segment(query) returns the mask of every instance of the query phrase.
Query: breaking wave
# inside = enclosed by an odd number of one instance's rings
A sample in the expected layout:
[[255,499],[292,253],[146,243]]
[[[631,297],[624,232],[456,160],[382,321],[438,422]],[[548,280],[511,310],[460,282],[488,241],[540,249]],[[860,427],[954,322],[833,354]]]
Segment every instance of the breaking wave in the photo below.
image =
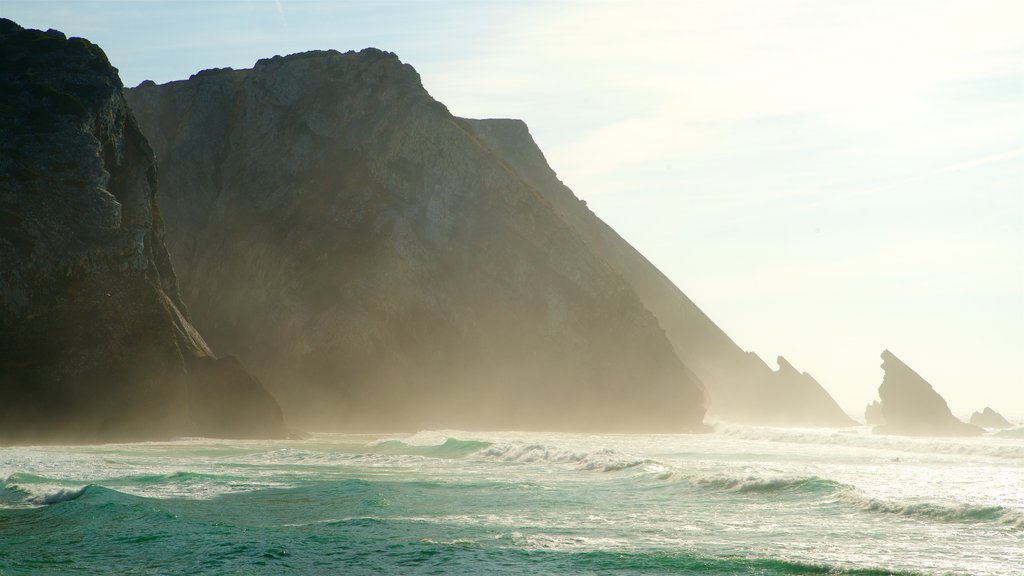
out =
[[960,504],[949,505],[925,502],[908,502],[890,501],[868,497],[854,489],[838,492],[838,500],[853,505],[864,512],[888,514],[943,522],[974,523],[994,522],[1016,528],[1024,528],[1024,512],[996,505],[990,506],[982,505]]
[[792,495],[825,499],[851,506],[865,513],[890,514],[942,522],[975,522],[979,523],[992,522],[1015,528],[1024,528],[1024,511],[996,505],[946,504],[919,501],[905,502],[880,499],[868,496],[853,486],[832,480],[815,476],[803,477],[764,477],[692,476],[676,471],[657,474],[658,479],[686,483],[695,487],[744,494],[764,496]]
[[45,483],[36,483],[44,478],[26,474],[15,474],[0,483],[0,504],[8,507],[39,506],[47,506],[77,499],[85,494],[89,489],[95,487],[91,484],[75,487],[66,487]]
[[374,454],[393,455],[406,455],[423,456],[439,458],[461,458],[491,446],[490,442],[471,440],[460,440],[453,438],[447,438],[441,445],[422,445],[410,444],[397,440],[386,440],[369,444],[366,448],[366,452]]
[[72,488],[59,488],[54,491],[37,494],[33,495],[26,499],[28,503],[42,506],[51,505],[76,499],[84,495],[91,485],[86,485],[76,489]]
[[659,479],[668,480],[683,481],[697,487],[717,489],[739,493],[774,494],[784,493],[816,495],[830,494],[838,491],[853,488],[839,482],[814,476],[806,477],[760,477],[754,476],[740,477],[718,476],[690,476],[681,474],[677,472],[669,472],[658,475]]
[[647,465],[658,465],[656,461],[627,455],[608,449],[587,452],[554,448],[540,444],[512,443],[492,445],[472,455],[477,458],[501,461],[534,464],[554,464],[571,465],[580,470],[603,472],[614,472],[637,468]]
[[718,426],[717,433],[736,439],[795,444],[812,444],[840,446],[878,450],[885,450],[924,454],[937,454],[988,457],[1006,459],[1024,459],[1024,444],[1001,439],[1014,439],[1013,435],[1000,433],[994,437],[972,438],[935,438],[876,435],[855,430],[818,430],[774,428],[732,425]]

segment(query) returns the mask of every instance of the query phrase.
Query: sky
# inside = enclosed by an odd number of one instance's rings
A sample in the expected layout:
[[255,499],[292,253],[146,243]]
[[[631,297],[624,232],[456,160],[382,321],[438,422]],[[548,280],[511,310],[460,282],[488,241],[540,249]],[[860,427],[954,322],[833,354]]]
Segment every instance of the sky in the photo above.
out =
[[979,0],[505,1],[312,1],[0,0],[0,15],[32,28],[55,28],[101,45],[129,87],[148,78],[162,84],[214,67],[249,68],[260,58],[315,49],[355,50],[371,46],[394,52],[418,70],[428,91],[458,116],[523,118],[558,176],[601,217],[667,275],[743,348],[757,353],[772,365],[779,354],[817,378],[850,414],[860,419],[882,380],[879,354],[887,347],[928,380],[962,418],[989,405],[1009,416],[1024,419],[1024,33],[1024,2]]

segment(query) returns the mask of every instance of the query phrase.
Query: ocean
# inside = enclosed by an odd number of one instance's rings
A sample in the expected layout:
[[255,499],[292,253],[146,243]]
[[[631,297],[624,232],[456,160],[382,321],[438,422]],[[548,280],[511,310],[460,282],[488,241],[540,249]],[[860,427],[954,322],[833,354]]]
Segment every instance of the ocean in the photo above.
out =
[[840,430],[778,429],[722,425],[714,433],[686,435],[617,435],[509,432],[430,431],[400,435],[316,434],[304,440],[254,441],[187,439],[164,443],[0,448],[0,574],[671,574],[929,574],[1024,575],[1024,438],[923,439],[872,435],[867,428]]

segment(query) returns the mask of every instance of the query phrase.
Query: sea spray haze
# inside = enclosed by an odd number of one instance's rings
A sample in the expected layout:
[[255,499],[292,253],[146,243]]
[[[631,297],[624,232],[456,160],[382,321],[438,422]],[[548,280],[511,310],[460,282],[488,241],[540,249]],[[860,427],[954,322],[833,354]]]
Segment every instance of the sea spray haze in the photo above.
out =
[[1024,445],[1018,440],[987,437],[956,439],[901,438],[874,435],[865,427],[843,430],[778,429],[726,426],[715,433],[692,435],[624,435],[438,431],[399,436],[319,434],[301,441],[218,441],[198,439],[149,444],[5,449],[0,468],[0,574],[97,574],[281,573],[326,574],[742,574],[766,576],[787,574],[878,575],[898,574],[1019,575],[1024,558]]
[[278,396],[290,421],[317,429],[382,430],[434,428],[673,431],[701,429],[705,401],[700,381],[679,359],[659,323],[621,275],[589,247],[543,196],[477,135],[470,123],[455,117],[424,90],[417,72],[390,53],[369,49],[358,52],[319,51],[261,60],[250,70],[207,70],[188,79],[159,86],[145,82],[127,95],[158,155],[170,254],[195,321],[214,347],[241,357]]
[[738,346],[656,268],[595,215],[557,178],[521,120],[471,120],[454,117],[425,91],[416,72],[392,54],[368,48],[360,52],[318,51],[262,60],[248,70],[215,69],[160,86],[146,81],[126,94],[160,160],[169,251],[181,278],[183,295],[213,346],[241,356],[278,395],[290,417],[318,428],[363,429],[469,426],[476,428],[631,430],[696,430],[705,401],[717,416],[754,422],[841,426],[853,423],[813,378],[780,358],[778,372]]
[[823,387],[809,374],[800,372],[782,356],[777,357],[778,370],[772,370],[758,355],[743,350],[685,294],[656,267],[591,210],[559,179],[522,121],[509,119],[464,120],[475,134],[501,161],[538,192],[575,231],[591,250],[616,270],[658,320],[678,356],[701,380],[707,393],[709,414],[714,418],[747,423],[810,426],[844,426],[854,424]]
[[[456,119],[424,92],[414,71],[391,54],[319,52],[260,61],[253,70],[215,70],[164,87],[146,83],[129,94],[167,170],[159,177],[111,68],[94,45],[53,32],[24,31],[4,21],[3,37],[40,45],[3,51],[4,126],[2,255],[19,265],[2,269],[5,318],[2,363],[5,431],[60,431],[47,439],[103,440],[181,435],[281,435],[280,412],[235,359],[216,360],[189,320],[190,315],[219,350],[230,349],[259,370],[303,424],[351,429],[450,426],[588,430],[592,433],[444,431],[405,434],[312,434],[300,440],[218,440],[191,438],[149,443],[0,448],[0,574],[410,573],[515,574],[1019,574],[1024,563],[1024,450],[1019,429],[961,440],[874,436],[865,428],[809,430],[721,425],[714,434],[638,434],[642,430],[700,430],[705,401],[700,374],[753,420],[850,423],[818,383],[780,357],[778,372],[741,350],[681,293],[559,184],[521,122]],[[33,373],[54,357],[79,371],[83,357],[117,376],[129,363],[131,378],[57,378],[58,388]],[[177,199],[168,204],[169,244],[186,289],[180,297],[164,251],[155,193],[158,181]],[[79,344],[109,345],[94,337],[96,325],[118,345],[109,358]],[[73,261],[36,260],[53,237],[70,245],[49,250]],[[124,286],[139,286],[143,320]],[[51,78],[32,66],[68,66]],[[68,413],[93,427],[81,436]]]

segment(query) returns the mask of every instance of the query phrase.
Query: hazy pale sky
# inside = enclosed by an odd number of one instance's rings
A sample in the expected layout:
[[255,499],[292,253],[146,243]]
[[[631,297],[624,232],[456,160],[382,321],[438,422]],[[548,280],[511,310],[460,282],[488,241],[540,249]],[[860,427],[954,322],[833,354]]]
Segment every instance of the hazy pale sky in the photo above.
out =
[[429,92],[458,116],[524,118],[560,178],[702,307],[741,346],[772,362],[779,353],[816,378],[858,419],[882,380],[879,352],[888,347],[933,384],[961,417],[987,406],[1024,418],[1024,32],[1024,1],[806,0],[447,2],[405,1],[0,1],[0,15],[27,27],[54,28],[99,43],[130,87],[148,78],[163,83],[212,67],[249,68],[259,58],[313,49],[349,50],[372,46],[395,52],[419,71]]

